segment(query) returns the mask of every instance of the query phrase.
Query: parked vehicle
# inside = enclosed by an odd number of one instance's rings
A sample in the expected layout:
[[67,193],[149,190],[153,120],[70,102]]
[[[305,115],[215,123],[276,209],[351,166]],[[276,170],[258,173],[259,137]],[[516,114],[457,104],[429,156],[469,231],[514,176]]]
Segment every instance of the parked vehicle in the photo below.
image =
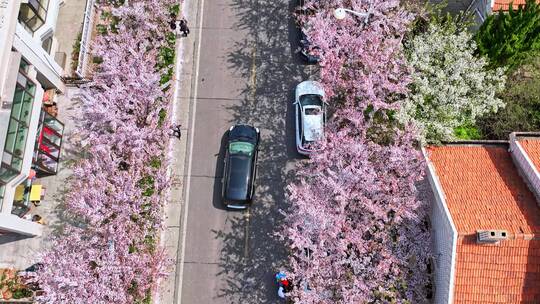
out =
[[318,149],[317,141],[321,140],[324,136],[324,126],[326,122],[326,105],[324,89],[321,84],[315,81],[304,81],[297,85],[295,92],[295,125],[296,129],[295,133],[297,150],[300,154],[309,155]]
[[260,139],[260,133],[257,128],[247,125],[235,125],[230,128],[227,134],[227,143],[224,162],[224,171],[222,181],[222,199],[227,208],[236,209],[246,209],[251,202],[253,197],[255,186],[255,180],[257,167],[258,147]]

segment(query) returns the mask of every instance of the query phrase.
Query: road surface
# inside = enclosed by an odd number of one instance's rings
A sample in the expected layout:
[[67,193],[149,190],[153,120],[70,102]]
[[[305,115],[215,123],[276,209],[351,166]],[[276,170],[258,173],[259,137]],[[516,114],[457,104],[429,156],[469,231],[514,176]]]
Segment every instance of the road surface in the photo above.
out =
[[[273,281],[273,274],[285,261],[286,252],[282,243],[274,236],[283,221],[283,216],[277,211],[286,207],[284,189],[298,159],[294,144],[293,91],[297,83],[308,78],[308,70],[295,51],[298,46],[298,33],[291,13],[296,5],[296,1],[274,0],[193,0],[202,5],[202,26],[195,101],[192,122],[194,118],[193,146],[188,148],[188,157],[191,161],[187,174],[188,199],[183,262],[183,270],[181,274],[181,303],[189,304],[224,303],[277,303],[277,290]],[[262,137],[256,192],[252,208],[248,211],[225,211],[220,200],[223,157],[223,136],[228,128],[235,123],[248,123],[260,128]]]

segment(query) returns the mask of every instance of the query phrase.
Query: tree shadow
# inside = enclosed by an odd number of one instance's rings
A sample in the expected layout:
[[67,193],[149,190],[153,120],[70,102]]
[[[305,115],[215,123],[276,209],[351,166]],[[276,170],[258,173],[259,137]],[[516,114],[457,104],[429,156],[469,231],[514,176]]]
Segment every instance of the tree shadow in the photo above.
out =
[[227,108],[234,115],[231,124],[239,122],[248,123],[261,129],[261,140],[255,197],[251,208],[240,216],[232,215],[227,217],[229,230],[223,231],[213,231],[223,245],[218,263],[220,276],[225,278],[217,297],[226,299],[228,303],[273,303],[277,301],[277,288],[273,279],[274,273],[286,266],[287,260],[287,251],[284,243],[275,236],[283,226],[283,214],[279,210],[288,210],[288,204],[285,195],[285,187],[291,180],[294,167],[299,156],[296,151],[294,132],[294,87],[301,81],[309,78],[306,69],[297,53],[299,34],[292,13],[298,4],[298,0],[232,0],[231,5],[238,21],[233,27],[249,31],[246,39],[235,44],[227,57],[228,67],[249,80],[242,92],[241,102]]
[[215,174],[213,190],[213,197],[212,202],[214,208],[222,210],[227,210],[222,201],[222,181],[224,166],[225,149],[226,145],[227,136],[227,132],[224,132],[221,138],[220,144],[220,148],[216,159]]

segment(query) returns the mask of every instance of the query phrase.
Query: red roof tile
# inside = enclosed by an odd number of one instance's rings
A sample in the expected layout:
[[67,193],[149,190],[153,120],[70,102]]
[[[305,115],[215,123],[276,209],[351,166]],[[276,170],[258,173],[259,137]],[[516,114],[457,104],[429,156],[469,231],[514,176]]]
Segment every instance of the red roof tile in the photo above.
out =
[[[459,235],[457,248],[454,299],[455,303],[538,303],[540,298],[540,239],[530,240],[535,235],[540,237],[540,210],[533,195],[519,175],[506,146],[474,146],[457,145],[453,146],[427,147],[428,153],[443,190],[448,208]],[[476,229],[500,229],[509,231],[511,239],[503,241],[496,245],[476,244]]]
[[475,303],[476,299],[481,299],[481,303],[539,303],[540,295],[539,281],[540,277],[540,240],[510,240],[504,241],[497,245],[480,245],[476,243],[476,239],[473,235],[459,238],[457,248],[454,297],[454,303]]
[[457,230],[461,234],[475,234],[476,230],[489,229],[502,229],[514,234],[527,234],[540,233],[540,210],[532,193],[519,175],[517,170],[506,147],[492,146],[456,146],[428,147],[430,159],[435,166],[435,170],[446,196],[446,201]]
[[519,139],[518,141],[525,151],[538,171],[540,171],[540,138],[535,138],[527,139],[523,138],[525,139]]
[[[501,9],[504,11],[508,11],[510,3],[514,4],[513,5],[512,8],[517,9],[519,5],[523,5],[524,6],[526,2],[525,0],[495,0],[493,3],[492,7],[492,11],[495,12],[500,10]],[[540,0],[536,2],[540,3]]]

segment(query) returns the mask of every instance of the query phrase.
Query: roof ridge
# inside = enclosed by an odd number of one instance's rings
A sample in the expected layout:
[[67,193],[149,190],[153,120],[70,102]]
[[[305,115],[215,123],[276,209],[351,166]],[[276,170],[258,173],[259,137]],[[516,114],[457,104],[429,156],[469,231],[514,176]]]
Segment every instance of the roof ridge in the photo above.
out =
[[[540,240],[540,232],[524,233],[518,232],[520,233],[515,233],[507,231],[508,238],[506,240],[502,240],[502,241],[515,240]],[[473,233],[459,232],[458,230],[458,237],[467,237],[476,236],[477,232]],[[481,230],[486,230],[484,229],[478,229]],[[492,230],[496,230],[498,229],[494,229]]]

